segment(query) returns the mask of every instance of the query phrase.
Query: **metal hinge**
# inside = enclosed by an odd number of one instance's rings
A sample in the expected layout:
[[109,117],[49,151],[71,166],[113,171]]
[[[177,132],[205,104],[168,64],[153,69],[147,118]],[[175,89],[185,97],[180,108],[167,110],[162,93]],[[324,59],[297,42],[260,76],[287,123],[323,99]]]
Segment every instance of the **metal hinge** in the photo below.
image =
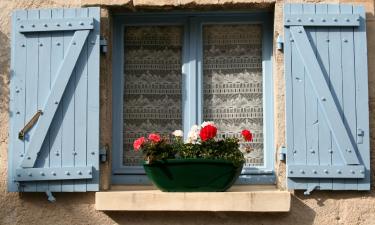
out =
[[102,53],[107,53],[107,49],[108,51],[107,46],[108,46],[107,41],[104,37],[100,37],[100,48]]
[[279,150],[279,157],[281,161],[285,161],[286,160],[287,148],[285,146],[281,146]]
[[282,51],[283,49],[283,43],[284,45],[283,37],[280,35],[279,34],[276,41],[277,47],[276,45],[277,50],[278,50]]
[[108,145],[103,146],[105,147],[100,148],[100,154],[99,152],[100,157],[100,161],[102,162],[106,162],[107,160],[107,153],[109,148]]

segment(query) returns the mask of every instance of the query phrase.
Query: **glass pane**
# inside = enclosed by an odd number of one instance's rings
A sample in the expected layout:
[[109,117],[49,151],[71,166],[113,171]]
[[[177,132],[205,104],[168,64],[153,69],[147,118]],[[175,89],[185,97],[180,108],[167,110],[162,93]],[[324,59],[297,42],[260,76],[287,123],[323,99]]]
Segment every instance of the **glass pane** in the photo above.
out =
[[263,166],[264,162],[263,151],[263,112],[262,81],[262,29],[261,25],[243,25],[207,25],[203,27],[203,32],[204,52],[203,56],[204,84],[204,109],[203,116],[205,121],[213,121],[218,125],[219,133],[227,137],[231,137],[235,136],[241,139],[240,134],[242,129],[250,129],[253,133],[253,143],[241,143],[241,148],[246,156],[246,166]]
[[156,132],[162,135],[169,135],[174,130],[182,128],[181,107],[181,83],[182,79],[181,75],[182,45],[183,28],[178,26],[145,26],[143,27],[127,27],[125,30],[125,52],[124,75],[125,79],[124,96],[124,155],[123,162],[124,166],[139,166],[142,159],[141,154],[134,152],[132,144],[135,139],[141,136],[146,136],[152,132]]

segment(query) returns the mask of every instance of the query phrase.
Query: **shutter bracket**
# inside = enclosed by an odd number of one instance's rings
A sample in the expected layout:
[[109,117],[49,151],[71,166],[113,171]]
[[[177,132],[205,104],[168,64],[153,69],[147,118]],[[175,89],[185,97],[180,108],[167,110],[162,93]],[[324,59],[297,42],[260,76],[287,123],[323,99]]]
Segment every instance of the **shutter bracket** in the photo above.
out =
[[279,155],[280,161],[284,161],[286,160],[287,148],[285,146],[281,146],[279,150]]
[[103,38],[101,35],[100,40],[100,47],[101,53],[105,53],[103,54],[107,53],[108,50],[107,45],[108,47],[107,41],[104,36]]
[[103,163],[107,161],[107,153],[109,148],[107,144],[103,147],[101,148],[100,149],[100,161]]
[[284,45],[283,37],[280,35],[278,35],[276,42],[277,45],[276,46],[277,50],[282,51],[283,51],[283,43]]

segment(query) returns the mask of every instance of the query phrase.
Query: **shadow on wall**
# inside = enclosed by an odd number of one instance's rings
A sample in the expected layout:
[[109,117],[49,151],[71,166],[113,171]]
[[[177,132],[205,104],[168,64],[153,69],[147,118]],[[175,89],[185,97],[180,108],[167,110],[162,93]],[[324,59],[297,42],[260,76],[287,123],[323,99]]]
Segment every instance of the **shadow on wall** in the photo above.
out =
[[213,224],[228,225],[253,225],[270,225],[276,224],[281,225],[300,224],[309,225],[313,224],[315,216],[315,212],[292,194],[292,203],[291,201],[292,208],[290,212],[286,213],[257,213],[223,212],[105,212],[109,217],[118,224],[123,225],[131,224],[136,225],[145,225],[143,224],[154,225],[168,224],[181,225],[189,224],[200,225],[209,225]]
[[9,99],[9,78],[10,56],[10,41],[7,35],[6,35],[0,31],[0,111],[3,112],[7,111],[8,107]]

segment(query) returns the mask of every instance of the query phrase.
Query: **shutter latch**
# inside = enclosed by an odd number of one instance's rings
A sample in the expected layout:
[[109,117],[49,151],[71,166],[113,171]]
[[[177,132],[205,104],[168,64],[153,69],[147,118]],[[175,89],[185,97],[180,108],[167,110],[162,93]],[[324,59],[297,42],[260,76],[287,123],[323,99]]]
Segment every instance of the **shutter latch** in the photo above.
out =
[[357,144],[363,144],[364,130],[363,130],[359,128],[357,130],[357,136],[358,136],[357,140]]
[[309,187],[308,188],[304,193],[305,196],[310,195],[313,190],[314,192],[314,190],[319,188],[319,186],[318,185],[314,185]]
[[281,146],[279,150],[279,157],[281,161],[285,161],[286,160],[287,148],[285,146]]
[[108,46],[107,41],[104,37],[100,37],[100,49],[102,53],[107,53],[107,49],[108,51],[107,46]]

